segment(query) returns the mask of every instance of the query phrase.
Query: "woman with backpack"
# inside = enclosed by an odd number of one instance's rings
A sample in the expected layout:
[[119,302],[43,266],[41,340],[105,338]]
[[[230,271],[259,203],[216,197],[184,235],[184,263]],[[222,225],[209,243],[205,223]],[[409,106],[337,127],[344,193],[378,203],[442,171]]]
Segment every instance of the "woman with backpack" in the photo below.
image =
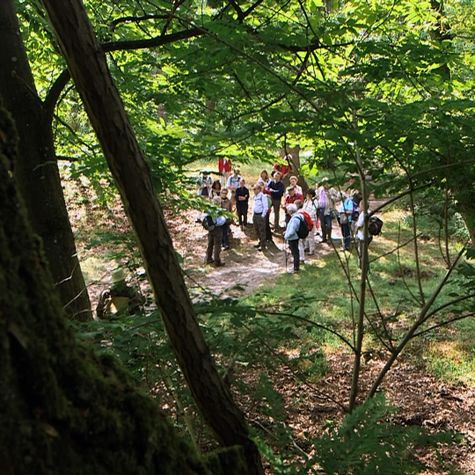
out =
[[304,222],[303,226],[306,226],[305,219],[303,215],[297,213],[297,206],[294,204],[289,204],[287,207],[287,213],[289,214],[290,218],[289,222],[288,222],[284,236],[284,240],[287,241],[293,258],[293,273],[298,273],[299,271],[300,258],[299,251],[299,230]]

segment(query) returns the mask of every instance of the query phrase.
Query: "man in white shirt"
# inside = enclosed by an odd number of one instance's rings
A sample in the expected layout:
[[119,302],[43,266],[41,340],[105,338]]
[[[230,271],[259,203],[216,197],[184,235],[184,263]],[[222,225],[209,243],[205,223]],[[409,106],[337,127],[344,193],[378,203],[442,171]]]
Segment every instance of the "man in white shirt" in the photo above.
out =
[[253,189],[254,193],[253,214],[253,220],[254,226],[258,236],[259,242],[255,247],[260,251],[266,250],[266,217],[268,210],[268,200],[266,196],[262,191],[262,187],[259,185],[254,185]]

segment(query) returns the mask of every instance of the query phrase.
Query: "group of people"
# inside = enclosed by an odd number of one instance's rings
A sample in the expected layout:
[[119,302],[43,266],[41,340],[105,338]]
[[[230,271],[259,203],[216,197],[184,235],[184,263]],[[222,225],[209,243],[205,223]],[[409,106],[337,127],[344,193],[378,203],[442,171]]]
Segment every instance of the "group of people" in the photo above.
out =
[[[361,195],[356,191],[348,190],[344,192],[336,190],[330,186],[328,179],[324,179],[314,188],[308,189],[304,194],[296,176],[289,176],[289,186],[284,186],[282,172],[274,170],[271,177],[267,171],[263,169],[257,181],[252,187],[253,196],[251,214],[258,241],[254,247],[259,251],[265,251],[269,243],[272,243],[272,226],[277,233],[285,227],[284,238],[288,245],[293,258],[293,272],[299,272],[301,262],[305,262],[305,254],[314,255],[318,238],[320,243],[330,243],[332,238],[332,225],[336,218],[341,229],[343,250],[349,251],[353,237],[360,241],[364,240],[362,229],[364,225],[364,213],[360,213]],[[227,213],[210,212],[204,216],[210,221],[206,227],[208,231],[208,244],[206,258],[206,263],[219,267],[224,265],[220,257],[221,249],[226,250],[230,248],[230,226],[233,221],[231,213],[236,212],[238,223],[242,230],[250,225],[248,221],[251,193],[238,168],[234,168],[223,187],[220,180],[212,180],[209,173],[204,173],[200,182],[199,194],[210,199],[216,207],[224,209]],[[284,213],[284,220],[281,220],[281,213]],[[270,221],[273,213],[273,225]]]

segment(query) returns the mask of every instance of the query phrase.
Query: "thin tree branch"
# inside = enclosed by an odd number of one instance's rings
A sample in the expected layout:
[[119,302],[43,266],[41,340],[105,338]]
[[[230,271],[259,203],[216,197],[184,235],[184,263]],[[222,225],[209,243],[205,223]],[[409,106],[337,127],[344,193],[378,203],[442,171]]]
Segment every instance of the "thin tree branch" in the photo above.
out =
[[459,253],[444,277],[434,291],[429,299],[421,310],[418,318],[407,332],[387,361],[374,382],[366,399],[373,397],[378,389],[387,373],[392,367],[394,363],[409,342],[420,327],[427,319],[427,315],[431,307],[446,284],[456,266],[464,253],[466,248],[464,246]]
[[475,312],[471,312],[471,313],[460,315],[451,319],[441,322],[418,332],[413,335],[412,338],[418,337],[431,331],[438,328],[449,325],[452,323],[468,318],[475,316]]
[[281,316],[293,318],[304,322],[326,331],[334,335],[340,339],[344,343],[352,349],[352,351],[355,351],[355,347],[342,335],[336,331],[331,328],[313,321],[305,317],[304,317],[290,313],[282,312],[276,312],[264,310],[255,309],[260,313],[264,315],[268,315]]
[[206,29],[199,27],[192,27],[192,28],[148,39],[136,40],[124,40],[113,42],[106,42],[101,45],[105,52],[135,50],[158,47],[181,40],[188,39],[204,35],[207,31]]
[[456,304],[469,299],[471,298],[475,298],[475,293],[474,293],[466,295],[462,296],[461,296],[446,303],[436,308],[430,312],[429,312],[425,318],[425,322],[426,321],[431,317],[440,311],[448,307]]
[[157,19],[166,19],[170,16],[166,14],[147,14],[140,16],[129,16],[119,17],[111,21],[110,25],[110,29],[113,31],[119,24],[126,23],[137,23],[150,20]]
[[264,0],[257,0],[254,4],[249,7],[244,13],[244,17],[246,17],[250,15]]
[[[413,237],[408,240],[401,244],[400,244],[395,248],[370,260],[369,262],[371,263],[376,261],[382,258],[392,254],[402,248],[411,243],[414,239],[414,237]],[[423,233],[419,233],[416,237],[416,238],[420,237]]]

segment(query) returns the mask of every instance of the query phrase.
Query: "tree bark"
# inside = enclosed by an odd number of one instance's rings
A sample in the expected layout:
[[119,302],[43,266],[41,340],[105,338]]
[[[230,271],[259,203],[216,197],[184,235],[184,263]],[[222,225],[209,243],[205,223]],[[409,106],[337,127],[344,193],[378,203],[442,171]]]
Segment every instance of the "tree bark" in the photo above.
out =
[[45,6],[68,64],[68,68],[80,94],[92,125],[97,135],[122,198],[127,213],[136,233],[150,281],[168,333],[178,361],[202,414],[224,446],[241,445],[246,455],[247,465],[246,474],[263,474],[260,457],[254,442],[250,439],[244,417],[232,399],[230,392],[221,379],[201,331],[192,305],[164,218],[161,206],[155,194],[149,170],[131,127],[118,92],[111,77],[104,54],[93,32],[83,5],[79,0],[42,0]]
[[289,179],[291,175],[295,175],[298,179],[298,185],[300,185],[305,196],[309,188],[309,187],[304,177],[300,171],[301,164],[300,157],[300,146],[292,147],[286,145],[280,149],[280,155],[283,160],[287,156],[291,157],[290,161],[293,169],[292,173],[284,177],[283,181],[286,187],[289,185]]
[[213,454],[204,462],[185,441],[181,440],[159,409],[158,404],[135,389],[128,376],[111,357],[98,357],[76,342],[67,323],[40,247],[27,221],[11,172],[16,146],[12,123],[0,107],[0,455],[1,473],[7,475],[87,474],[104,475],[112,473],[120,475],[140,474],[187,475],[241,475],[245,469],[242,453],[236,448]]
[[31,222],[36,233],[42,238],[45,252],[55,282],[60,293],[62,303],[68,316],[81,320],[87,320],[92,318],[91,308],[87,291],[77,255],[74,239],[64,199],[59,172],[56,161],[51,125],[45,114],[36,90],[34,81],[19,31],[13,0],[1,0],[0,7],[0,94],[4,98],[5,106],[12,113],[19,135],[19,154],[15,164],[14,171],[20,191],[27,207]]

